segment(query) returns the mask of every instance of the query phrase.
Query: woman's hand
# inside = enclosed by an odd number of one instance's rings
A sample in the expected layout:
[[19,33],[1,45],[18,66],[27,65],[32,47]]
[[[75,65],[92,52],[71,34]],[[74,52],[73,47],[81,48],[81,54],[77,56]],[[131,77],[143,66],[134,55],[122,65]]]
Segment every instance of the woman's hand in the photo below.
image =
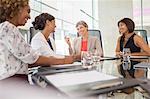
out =
[[64,64],[71,64],[75,61],[74,56],[65,56],[64,60]]
[[70,48],[71,46],[70,38],[67,36],[65,36],[65,40],[66,42],[69,46]]
[[116,52],[116,57],[117,57],[121,58],[123,55],[124,54],[120,51],[121,52]]

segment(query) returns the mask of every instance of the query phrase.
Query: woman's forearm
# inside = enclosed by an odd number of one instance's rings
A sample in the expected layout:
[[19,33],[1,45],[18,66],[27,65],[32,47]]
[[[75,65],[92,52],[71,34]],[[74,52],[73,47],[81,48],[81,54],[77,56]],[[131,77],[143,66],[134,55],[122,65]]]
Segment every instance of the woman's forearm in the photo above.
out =
[[131,53],[131,56],[150,56],[150,54],[145,52],[134,52],[136,53]]
[[67,64],[75,62],[74,61],[74,60],[73,56],[69,56],[64,58],[56,58],[51,56],[51,57],[40,56],[37,61],[33,64],[30,64],[29,67],[38,66],[45,66],[56,65]]

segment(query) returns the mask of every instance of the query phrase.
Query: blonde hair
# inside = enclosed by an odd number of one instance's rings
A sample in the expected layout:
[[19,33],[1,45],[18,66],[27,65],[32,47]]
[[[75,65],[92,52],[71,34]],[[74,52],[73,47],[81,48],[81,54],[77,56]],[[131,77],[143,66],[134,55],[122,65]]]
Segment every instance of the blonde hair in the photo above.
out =
[[29,1],[30,0],[1,0],[0,3],[0,23],[1,23],[7,20],[7,19],[11,19],[12,18],[16,16],[14,15],[17,15],[20,9],[21,8],[28,5]]
[[83,25],[83,26],[88,28],[88,26],[86,22],[81,20],[82,21],[77,22],[76,27],[80,26],[78,25]]

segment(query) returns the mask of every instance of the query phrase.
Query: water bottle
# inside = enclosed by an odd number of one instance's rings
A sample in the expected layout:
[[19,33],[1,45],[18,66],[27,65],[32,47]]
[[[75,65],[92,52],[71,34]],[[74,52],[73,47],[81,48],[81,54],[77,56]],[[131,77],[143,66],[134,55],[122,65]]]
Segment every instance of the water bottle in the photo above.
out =
[[123,51],[123,64],[122,65],[124,70],[130,70],[131,66],[130,55],[131,53],[130,48],[124,48]]

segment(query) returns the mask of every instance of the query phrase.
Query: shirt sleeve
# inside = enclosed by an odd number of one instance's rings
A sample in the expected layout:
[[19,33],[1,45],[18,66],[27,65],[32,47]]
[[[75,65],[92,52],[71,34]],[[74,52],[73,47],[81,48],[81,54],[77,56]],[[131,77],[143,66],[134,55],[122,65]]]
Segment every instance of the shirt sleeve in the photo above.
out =
[[6,33],[6,36],[5,43],[8,48],[9,51],[16,57],[25,63],[30,64],[32,64],[36,62],[39,57],[39,53],[33,50],[32,49],[31,47],[25,40],[18,29],[14,26],[10,27],[5,29]]

